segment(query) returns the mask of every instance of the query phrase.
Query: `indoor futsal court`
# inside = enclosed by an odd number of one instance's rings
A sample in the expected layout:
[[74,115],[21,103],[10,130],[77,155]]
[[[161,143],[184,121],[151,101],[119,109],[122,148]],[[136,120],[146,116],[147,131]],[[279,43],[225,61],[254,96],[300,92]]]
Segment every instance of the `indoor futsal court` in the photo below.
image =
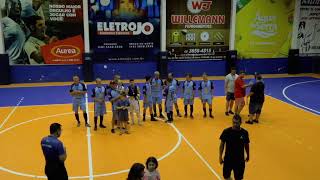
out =
[[0,180],[66,180],[70,179],[89,180],[296,180],[319,179],[320,157],[320,0],[0,0]]
[[[219,136],[223,129],[231,125],[231,117],[224,116],[224,107],[225,101],[223,89],[223,80],[214,76],[215,96],[213,102],[215,119],[203,118],[201,108],[195,108],[194,119],[174,116],[174,124],[168,124],[161,121],[152,122],[148,119],[142,126],[135,125],[131,126],[131,134],[121,136],[110,133],[111,118],[110,105],[108,101],[106,120],[107,129],[92,130],[83,126],[77,127],[71,109],[70,98],[68,92],[70,86],[66,83],[54,83],[22,84],[3,86],[0,90],[1,98],[1,124],[0,128],[1,155],[0,174],[1,180],[12,180],[45,179],[43,172],[44,160],[39,143],[41,138],[48,134],[48,126],[55,121],[63,124],[63,134],[61,138],[67,148],[68,156],[66,163],[70,179],[88,179],[90,175],[95,179],[108,180],[125,179],[132,162],[143,162],[151,155],[157,157],[159,161],[159,170],[163,179],[222,179],[222,167],[218,162]],[[315,139],[315,135],[320,131],[320,96],[317,95],[320,88],[319,76],[306,74],[299,76],[290,76],[278,75],[267,76],[264,80],[266,87],[266,101],[262,116],[258,125],[248,125],[244,123],[242,126],[249,131],[251,142],[251,158],[246,168],[245,177],[250,180],[263,179],[288,179],[293,180],[313,178],[320,165],[320,142]],[[89,97],[90,124],[93,120],[92,110],[93,106],[92,99]],[[246,106],[241,115],[246,118],[248,110]],[[195,105],[201,107],[200,100],[196,98]],[[92,83],[88,85],[88,90],[93,87]],[[178,100],[180,107],[182,107],[182,100]]]

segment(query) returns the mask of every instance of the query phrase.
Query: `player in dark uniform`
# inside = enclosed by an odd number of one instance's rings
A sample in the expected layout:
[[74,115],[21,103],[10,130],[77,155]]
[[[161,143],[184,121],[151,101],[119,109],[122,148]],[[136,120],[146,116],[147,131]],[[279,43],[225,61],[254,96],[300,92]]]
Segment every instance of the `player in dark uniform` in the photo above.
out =
[[[231,173],[233,170],[235,180],[242,180],[243,178],[245,167],[245,162],[249,162],[249,143],[250,141],[248,132],[244,129],[240,127],[241,123],[241,118],[238,114],[233,117],[233,126],[224,130],[220,137],[221,142],[220,145],[219,158],[220,164],[223,164],[223,175],[226,180],[231,180]],[[224,159],[222,157],[224,150],[225,146],[226,148]],[[244,153],[244,149],[246,152],[246,157],[245,159]]]

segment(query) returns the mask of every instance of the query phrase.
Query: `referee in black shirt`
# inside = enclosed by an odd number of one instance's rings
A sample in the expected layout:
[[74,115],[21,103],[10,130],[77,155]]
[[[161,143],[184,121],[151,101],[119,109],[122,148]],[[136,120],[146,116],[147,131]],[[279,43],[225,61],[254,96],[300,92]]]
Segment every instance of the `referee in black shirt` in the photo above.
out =
[[[245,168],[245,162],[249,162],[249,141],[250,143],[248,132],[244,129],[240,127],[241,123],[241,118],[238,114],[233,117],[233,126],[224,130],[220,137],[221,142],[220,145],[219,158],[220,164],[223,164],[223,175],[226,180],[231,180],[231,173],[233,170],[234,174],[234,179],[237,180],[242,180]],[[224,159],[222,157],[224,150],[224,149],[226,145],[226,149]],[[244,156],[244,149],[246,152],[246,159]]]

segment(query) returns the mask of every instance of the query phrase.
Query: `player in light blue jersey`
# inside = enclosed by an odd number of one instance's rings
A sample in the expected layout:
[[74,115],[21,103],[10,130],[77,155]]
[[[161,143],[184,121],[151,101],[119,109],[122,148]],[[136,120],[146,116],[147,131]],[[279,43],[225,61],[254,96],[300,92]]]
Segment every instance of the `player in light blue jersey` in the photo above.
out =
[[90,127],[90,125],[88,123],[87,116],[86,103],[85,94],[87,93],[87,89],[84,83],[81,83],[79,77],[77,76],[73,76],[73,83],[70,88],[70,95],[72,96],[73,110],[75,114],[76,119],[78,124],[77,125],[79,128],[80,124],[79,116],[78,112],[79,108],[83,111],[83,116],[85,120],[85,125],[86,127]]
[[186,77],[186,82],[185,80],[182,87],[183,89],[183,93],[184,105],[184,109],[185,113],[184,117],[187,117],[188,112],[187,114],[188,105],[190,105],[190,117],[193,118],[193,113],[194,105],[193,107],[194,101],[194,99],[196,87],[196,83],[193,81],[192,80],[192,74],[188,73]]
[[168,84],[165,89],[164,92],[165,100],[165,104],[166,112],[168,119],[166,122],[171,123],[173,122],[173,108],[174,100],[175,88],[173,84],[172,85],[172,80],[170,79],[168,79]]
[[200,82],[199,91],[200,97],[202,101],[203,107],[204,117],[207,117],[206,110],[206,102],[209,106],[209,114],[210,118],[214,118],[212,114],[212,104],[213,94],[214,86],[212,81],[208,80],[207,74],[205,73],[203,73],[203,80],[204,81]]
[[107,127],[103,125],[103,118],[105,113],[106,115],[106,109],[105,98],[107,94],[107,88],[102,85],[102,80],[99,78],[97,78],[96,81],[97,86],[93,89],[92,90],[92,97],[94,100],[94,129],[96,132],[97,128],[97,124],[98,116],[100,116],[100,123],[99,127],[101,128],[105,128]]
[[173,78],[173,73],[169,73],[168,76],[168,86],[172,85],[173,86],[174,94],[174,104],[177,114],[178,117],[182,117],[181,116],[177,102],[178,98],[177,99],[177,95],[179,88],[180,84],[179,81]]
[[157,70],[154,74],[155,77],[151,80],[151,84],[152,96],[153,105],[154,117],[157,117],[156,106],[158,104],[160,118],[164,118],[163,114],[162,113],[162,100],[163,86],[164,86],[163,82],[160,78],[160,74]]
[[113,112],[112,120],[112,127],[111,132],[114,133],[115,133],[115,126],[116,124],[119,128],[120,126],[118,116],[116,109],[115,103],[120,99],[120,92],[117,88],[118,85],[117,84],[115,81],[111,81],[110,83],[109,98],[110,101],[112,105],[112,114]]
[[151,118],[151,121],[156,121],[156,119],[154,117],[152,110],[153,100],[152,96],[152,92],[151,88],[152,90],[151,84],[150,82],[151,78],[150,76],[146,76],[146,82],[144,86],[143,87],[143,107],[144,105],[143,114],[143,121],[145,121],[146,111],[148,107],[149,109],[150,114]]

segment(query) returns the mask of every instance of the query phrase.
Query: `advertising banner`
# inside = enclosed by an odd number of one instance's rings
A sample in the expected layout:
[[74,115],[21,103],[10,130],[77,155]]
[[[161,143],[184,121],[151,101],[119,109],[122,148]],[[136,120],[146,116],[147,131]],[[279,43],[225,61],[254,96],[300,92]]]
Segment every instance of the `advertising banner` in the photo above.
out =
[[231,0],[175,0],[167,3],[167,37],[166,37],[168,56],[169,59],[178,60],[203,59],[219,59],[224,58],[229,47],[230,16],[231,10]]
[[301,56],[320,56],[320,0],[300,0],[300,14],[298,22],[298,31],[297,42],[299,50]]
[[240,58],[273,58],[286,57],[288,56],[288,52],[291,46],[292,28],[294,12],[294,0],[237,0],[236,33],[236,41],[235,43],[236,49]]
[[89,0],[89,16],[90,38],[91,49],[94,55],[94,60],[101,61],[141,61],[154,59],[159,56],[160,48],[160,0]]
[[[81,36],[83,35],[83,17],[82,0],[7,0],[0,0],[2,16],[1,22],[3,28],[5,47],[6,52],[9,55],[10,65],[30,65],[53,64],[81,64],[82,60],[83,46],[83,40]],[[55,52],[59,54],[59,58],[57,60],[56,56]],[[74,40],[71,41],[65,40],[70,38]],[[78,56],[73,56],[73,52]],[[61,48],[53,49],[57,47]]]

